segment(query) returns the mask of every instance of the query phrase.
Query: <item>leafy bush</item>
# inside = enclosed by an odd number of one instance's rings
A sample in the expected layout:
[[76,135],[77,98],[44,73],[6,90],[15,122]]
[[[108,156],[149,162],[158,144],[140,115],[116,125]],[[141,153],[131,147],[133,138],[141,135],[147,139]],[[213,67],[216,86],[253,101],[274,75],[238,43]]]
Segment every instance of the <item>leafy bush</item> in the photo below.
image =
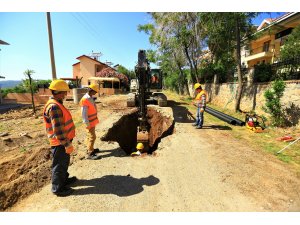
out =
[[271,121],[273,126],[276,126],[281,127],[285,125],[285,116],[284,111],[281,105],[280,100],[283,95],[286,85],[282,80],[275,80],[272,84],[272,85],[271,89],[267,89],[264,94],[264,96],[266,99],[265,107],[263,107],[263,110],[271,115]]
[[272,76],[272,71],[271,66],[272,65],[263,63],[255,66],[254,73],[254,81],[259,82],[267,82],[271,80]]
[[300,53],[300,25],[298,25],[298,26],[294,28],[291,34],[289,35],[280,52],[280,57],[281,61],[292,60],[299,57]]

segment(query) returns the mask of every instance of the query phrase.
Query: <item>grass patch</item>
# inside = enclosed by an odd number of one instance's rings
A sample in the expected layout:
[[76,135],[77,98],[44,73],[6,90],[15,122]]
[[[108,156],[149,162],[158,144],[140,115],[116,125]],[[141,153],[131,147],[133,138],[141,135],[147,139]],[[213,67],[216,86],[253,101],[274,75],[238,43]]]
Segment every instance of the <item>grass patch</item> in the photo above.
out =
[[280,154],[279,156],[278,154],[278,158],[283,161],[287,163],[293,162],[292,161],[292,157],[287,155]]
[[21,147],[20,150],[21,153],[24,153],[28,150],[24,147]]
[[[232,128],[230,135],[249,146],[253,148],[261,150],[276,156],[280,160],[284,162],[296,165],[297,169],[300,174],[300,140],[296,143],[290,146],[281,153],[278,154],[276,153],[289,144],[289,143],[281,141],[276,140],[276,138],[288,135],[290,135],[296,139],[296,138],[300,137],[300,127],[285,128],[267,127],[263,133],[255,133],[249,130],[244,126],[234,126],[227,123],[205,112],[205,123],[210,123],[220,125],[224,125],[228,126]],[[173,92],[169,91],[165,91],[165,93],[168,97],[169,100],[171,100],[182,103],[181,107],[186,107],[191,113],[195,115],[196,111],[196,107],[191,104],[193,99],[188,96],[181,96]],[[219,111],[239,119],[243,121],[245,120],[245,114],[237,112],[217,106],[208,103],[208,106]]]

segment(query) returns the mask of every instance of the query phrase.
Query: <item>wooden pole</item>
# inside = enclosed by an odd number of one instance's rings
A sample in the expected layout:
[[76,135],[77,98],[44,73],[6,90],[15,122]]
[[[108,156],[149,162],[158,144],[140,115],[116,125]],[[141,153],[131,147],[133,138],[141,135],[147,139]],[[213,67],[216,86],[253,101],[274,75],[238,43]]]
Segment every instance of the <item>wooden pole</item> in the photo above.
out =
[[52,32],[51,21],[50,12],[48,12],[46,13],[47,19],[48,32],[49,40],[50,56],[51,62],[52,74],[52,78],[53,80],[57,79],[56,74],[55,60],[54,55],[53,43]]

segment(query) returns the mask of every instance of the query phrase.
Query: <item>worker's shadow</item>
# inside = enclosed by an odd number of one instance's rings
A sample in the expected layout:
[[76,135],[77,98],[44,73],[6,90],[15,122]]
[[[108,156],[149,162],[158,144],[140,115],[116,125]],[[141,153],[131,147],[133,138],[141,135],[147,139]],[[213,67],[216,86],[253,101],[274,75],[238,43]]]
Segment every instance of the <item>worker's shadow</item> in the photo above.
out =
[[195,117],[194,116],[184,105],[188,105],[186,103],[182,103],[176,102],[172,100],[168,100],[168,106],[172,108],[173,112],[174,121],[176,122],[185,123],[190,123],[195,121]]
[[73,195],[77,195],[100,194],[113,194],[122,197],[130,196],[141,192],[144,190],[143,185],[150,186],[155,185],[159,183],[159,179],[151,175],[147,177],[143,178],[134,178],[129,175],[125,176],[117,175],[107,175],[102,177],[88,180],[79,180],[72,186],[74,187],[85,186],[82,188],[76,189]]

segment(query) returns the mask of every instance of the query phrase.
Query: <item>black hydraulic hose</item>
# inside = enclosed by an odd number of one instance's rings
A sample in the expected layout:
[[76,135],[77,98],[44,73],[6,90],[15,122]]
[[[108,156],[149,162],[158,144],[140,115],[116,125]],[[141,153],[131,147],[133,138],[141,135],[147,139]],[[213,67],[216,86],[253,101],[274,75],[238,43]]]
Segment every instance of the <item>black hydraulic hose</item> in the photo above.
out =
[[226,117],[223,115],[219,113],[212,110],[211,109],[211,108],[206,107],[205,111],[210,114],[230,124],[235,125],[236,125],[236,121],[233,119]]
[[240,120],[236,118],[221,112],[216,110],[209,107],[206,107],[206,111],[214,112],[216,114],[221,115],[226,118],[230,120],[234,120],[235,122],[236,123],[232,125],[235,125],[244,126],[245,124],[245,122]]

